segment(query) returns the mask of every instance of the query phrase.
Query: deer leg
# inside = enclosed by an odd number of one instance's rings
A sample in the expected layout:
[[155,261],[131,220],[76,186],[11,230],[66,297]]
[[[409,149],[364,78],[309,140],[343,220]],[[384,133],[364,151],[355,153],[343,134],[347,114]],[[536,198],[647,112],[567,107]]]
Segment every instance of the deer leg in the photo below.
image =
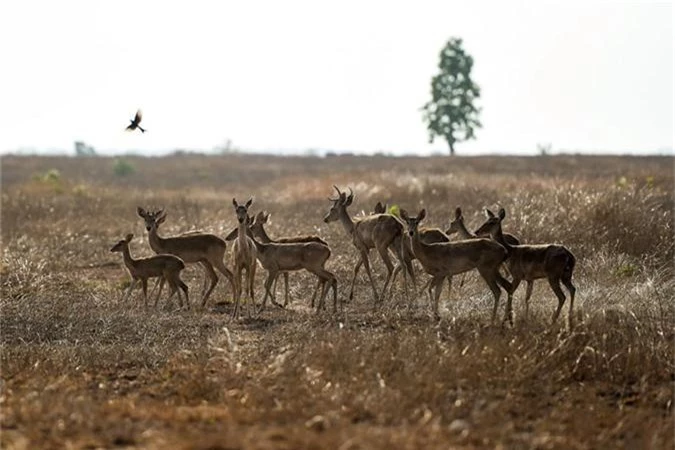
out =
[[[412,260],[409,256],[408,252],[405,251],[404,246],[405,240],[399,238],[398,245],[394,244],[393,249],[399,264],[396,269],[397,270],[404,269],[404,287],[406,298],[410,306],[412,302],[409,292],[407,276],[409,275],[413,283],[413,292],[417,291],[416,279],[412,265]],[[392,287],[394,282],[392,281]]]
[[216,286],[218,282],[218,277],[212,265],[207,261],[203,261],[202,265],[205,268],[206,272],[211,279],[211,283],[210,286],[204,295],[202,299],[202,310],[206,306],[208,299]]
[[570,293],[570,304],[569,308],[568,319],[570,327],[572,326],[573,318],[573,309],[576,287],[572,283],[571,278],[565,277],[562,280],[562,282]]
[[[501,291],[497,283],[498,270],[495,268],[494,272],[486,270],[480,270],[479,268],[479,273],[486,283],[490,289],[493,295],[494,299],[494,304],[491,318],[492,324],[495,321],[497,313]],[[508,320],[507,319],[506,315],[504,320]]]
[[[495,283],[499,296],[501,295],[501,291],[499,289],[500,285],[507,293],[507,301],[505,311],[504,321],[508,320],[510,325],[513,325],[512,300],[512,293],[514,290],[512,283],[507,280],[501,275],[499,271],[499,267],[495,267],[492,277]],[[499,298],[496,298],[495,302],[498,303]],[[493,289],[493,294],[495,292]],[[495,309],[497,307],[495,304]],[[493,320],[495,318],[493,315]]]
[[[177,287],[174,280],[171,278],[168,279],[168,284],[170,289],[170,293],[167,302],[171,302],[174,295],[178,292]],[[179,303],[179,309],[182,305],[182,300],[180,294],[181,293],[178,293]]]
[[[285,308],[287,306],[289,299],[288,276],[288,272],[283,272],[278,275],[274,282],[272,289],[273,296],[272,296],[271,300],[274,305],[281,308]],[[276,301],[277,284],[279,277],[279,275],[283,275],[284,279],[285,287],[285,294],[284,292],[285,297],[283,305]]]
[[124,302],[126,301],[134,287],[135,287],[137,280],[136,278],[132,278],[132,279],[128,287],[123,296],[121,301]]
[[361,260],[364,266],[369,279],[371,283],[371,286],[373,290],[374,300],[376,305],[378,303],[379,295],[377,291],[375,283],[372,274],[371,270],[367,251],[361,251]]
[[552,322],[555,323],[564,304],[565,300],[565,296],[560,286],[560,282],[559,278],[555,277],[547,277],[551,288],[557,297],[558,299],[558,306],[552,317]]
[[[394,266],[391,260],[388,252],[388,248],[381,246],[377,248],[379,254],[387,269],[387,274],[380,298],[380,302],[383,302],[393,274],[394,270]],[[405,279],[404,282],[405,285]]]
[[235,267],[235,273],[234,277],[235,283],[234,295],[235,297],[235,303],[233,311],[233,317],[234,319],[238,318],[241,293],[240,289],[241,285],[241,267],[237,265]]
[[314,289],[311,300],[311,308],[313,309],[315,305],[315,300],[320,288],[322,288],[322,281],[320,277]]
[[141,280],[143,293],[144,301],[144,306],[147,310],[147,278],[142,278]]
[[525,319],[527,320],[529,317],[529,304],[533,289],[533,280],[526,280],[526,286],[525,307]]
[[164,274],[158,281],[155,286],[159,285],[159,289],[154,302],[154,308],[158,307],[157,306],[158,301],[161,295],[162,290],[168,274]]
[[442,289],[442,287],[445,277],[441,276],[437,276],[432,279],[431,286],[434,290],[433,295],[432,312],[435,320],[438,321],[440,320],[439,307],[439,300]]
[[279,273],[273,270],[268,270],[268,275],[264,284],[265,289],[265,293],[258,314],[262,313],[265,308],[268,296],[273,297],[271,290],[274,281]]
[[285,308],[289,303],[289,276],[288,272],[284,272],[285,295],[283,307]]
[[[363,254],[361,254],[361,257],[357,263],[354,269],[353,277],[351,283],[350,290],[349,299],[350,303],[353,299],[354,287],[355,281],[362,264],[363,264]],[[366,253],[366,261],[367,259],[367,251]]]
[[[251,300],[252,305],[254,312],[256,305],[254,295],[254,287],[255,277],[257,265],[257,261],[254,257],[252,264],[249,267],[247,271],[248,279],[248,284],[249,296]],[[278,276],[278,274],[275,274],[275,280]],[[274,299],[274,295],[272,295],[271,299]]]
[[235,292],[236,287],[235,284],[235,279],[233,273],[225,265],[223,261],[222,257],[214,258],[214,266],[223,274],[230,284],[231,288],[233,292],[233,296],[236,295]]
[[175,275],[175,279],[176,283],[184,293],[186,302],[186,306],[189,311],[190,308],[189,298],[188,291],[188,286],[180,279],[180,275],[178,273]]

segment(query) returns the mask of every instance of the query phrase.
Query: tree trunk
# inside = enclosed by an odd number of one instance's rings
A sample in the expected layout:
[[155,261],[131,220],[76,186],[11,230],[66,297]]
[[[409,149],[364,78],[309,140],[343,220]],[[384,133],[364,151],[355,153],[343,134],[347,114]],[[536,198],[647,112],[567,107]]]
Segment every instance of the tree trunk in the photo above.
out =
[[454,147],[454,141],[448,141],[448,143],[450,151],[450,156],[454,156],[455,152]]

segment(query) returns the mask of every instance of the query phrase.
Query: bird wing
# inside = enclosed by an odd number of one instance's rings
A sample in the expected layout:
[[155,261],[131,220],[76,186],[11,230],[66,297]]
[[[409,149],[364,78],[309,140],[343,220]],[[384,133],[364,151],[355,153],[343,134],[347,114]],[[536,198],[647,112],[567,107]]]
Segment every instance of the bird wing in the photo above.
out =
[[131,131],[135,129],[136,129],[136,125],[132,123],[132,124],[126,127],[125,130],[127,131]]
[[134,121],[134,123],[139,124],[142,118],[142,111],[139,109],[138,109],[135,116]]

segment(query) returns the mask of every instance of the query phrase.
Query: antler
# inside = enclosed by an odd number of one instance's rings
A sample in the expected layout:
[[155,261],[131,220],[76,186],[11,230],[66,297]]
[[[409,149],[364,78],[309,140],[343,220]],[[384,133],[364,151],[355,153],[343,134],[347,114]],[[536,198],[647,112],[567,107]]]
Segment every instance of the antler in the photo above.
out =
[[332,201],[337,201],[341,199],[342,197],[342,193],[336,185],[333,185],[334,189],[336,190],[338,194],[338,198],[333,199],[335,198],[328,197],[329,200]]

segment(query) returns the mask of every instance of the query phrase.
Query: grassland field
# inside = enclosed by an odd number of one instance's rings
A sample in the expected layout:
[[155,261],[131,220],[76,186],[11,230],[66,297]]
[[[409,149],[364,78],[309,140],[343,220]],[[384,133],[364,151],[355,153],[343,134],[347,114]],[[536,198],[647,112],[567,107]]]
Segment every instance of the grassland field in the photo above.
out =
[[[321,448],[346,449],[559,449],[674,448],[673,408],[675,373],[674,172],[673,157],[588,156],[568,155],[532,157],[284,157],[240,154],[213,156],[184,154],[153,158],[123,157],[128,169],[122,173],[115,158],[3,156],[1,160],[2,196],[0,215],[2,245],[0,317],[0,447],[9,449],[62,448],[226,449]],[[522,317],[524,286],[514,295],[515,324],[490,323],[492,295],[476,272],[455,279],[451,293],[443,291],[440,322],[432,319],[426,294],[416,295],[410,306],[399,279],[381,307],[374,309],[371,288],[363,270],[357,279],[354,300],[346,302],[357,253],[340,223],[324,224],[334,186],[355,191],[352,215],[368,214],[378,200],[415,212],[427,208],[426,226],[446,227],[459,205],[471,230],[482,223],[484,207],[507,209],[504,229],[527,243],[561,243],[577,256],[574,324],[549,322],[557,301],[546,281],[536,281],[528,319]],[[222,277],[204,311],[197,307],[204,272],[190,264],[182,274],[190,288],[192,309],[181,310],[163,294],[157,308],[143,308],[139,289],[128,302],[120,302],[129,278],[119,253],[109,253],[112,245],[132,232],[131,252],[136,257],[153,255],[137,206],[166,209],[168,216],[159,233],[166,236],[197,229],[224,237],[236,226],[231,198],[254,199],[252,210],[272,213],[267,229],[271,237],[314,234],[325,238],[333,251],[326,268],[336,274],[343,312],[314,312],[309,305],[315,277],[299,272],[290,275],[292,303],[285,309],[269,307],[260,315],[231,320],[231,289]],[[379,288],[384,283],[385,267],[373,251],[371,261]],[[255,299],[261,301],[265,271],[258,267]],[[428,278],[415,261],[419,288]]]

